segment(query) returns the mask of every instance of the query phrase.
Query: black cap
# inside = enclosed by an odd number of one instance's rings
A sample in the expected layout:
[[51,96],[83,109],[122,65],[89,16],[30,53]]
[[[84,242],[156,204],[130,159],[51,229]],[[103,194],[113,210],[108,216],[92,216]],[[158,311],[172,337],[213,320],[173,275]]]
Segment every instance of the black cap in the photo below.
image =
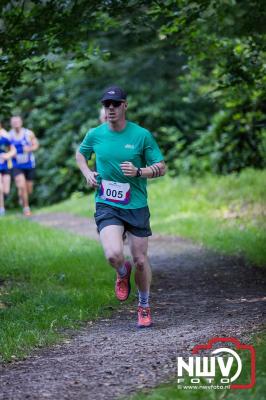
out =
[[116,86],[111,86],[106,89],[105,90],[102,96],[100,101],[102,102],[106,100],[114,100],[119,101],[126,100],[127,96],[127,95],[120,87]]

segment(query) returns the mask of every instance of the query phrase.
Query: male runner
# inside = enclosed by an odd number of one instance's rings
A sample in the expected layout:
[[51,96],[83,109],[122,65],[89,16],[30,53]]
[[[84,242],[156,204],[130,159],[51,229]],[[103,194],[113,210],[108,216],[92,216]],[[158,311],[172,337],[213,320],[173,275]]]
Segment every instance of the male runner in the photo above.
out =
[[[115,289],[116,296],[120,301],[124,301],[128,298],[130,291],[130,278],[132,266],[125,258],[123,252],[123,233],[126,231],[134,264],[136,268],[135,279],[139,294],[138,317],[138,327],[149,327],[152,323],[149,301],[149,296],[151,280],[151,270],[147,256],[148,244],[148,237],[152,234],[150,229],[146,187],[148,178],[154,178],[165,174],[165,164],[161,153],[155,140],[149,131],[132,122],[126,121],[126,112],[127,106],[126,95],[122,89],[116,86],[112,86],[105,91],[101,99],[106,114],[107,122],[100,125],[87,133],[76,154],[77,163],[89,186],[96,188],[96,208],[95,219],[106,258],[116,270],[117,274]],[[88,168],[87,161],[94,151],[96,155],[97,172],[93,172]]]
[[39,147],[38,141],[34,133],[30,130],[23,127],[23,122],[21,116],[13,116],[11,119],[11,129],[10,133],[12,142],[14,144],[17,153],[13,160],[13,167],[14,165],[13,173],[17,189],[18,189],[19,201],[23,208],[23,213],[26,217],[31,215],[29,204],[29,197],[33,190],[33,183],[35,175],[35,158],[33,152],[37,150]]
[[10,189],[11,174],[12,166],[12,157],[14,157],[16,153],[16,149],[12,144],[10,138],[8,134],[5,130],[0,123],[0,216],[5,216],[5,199],[9,193]]

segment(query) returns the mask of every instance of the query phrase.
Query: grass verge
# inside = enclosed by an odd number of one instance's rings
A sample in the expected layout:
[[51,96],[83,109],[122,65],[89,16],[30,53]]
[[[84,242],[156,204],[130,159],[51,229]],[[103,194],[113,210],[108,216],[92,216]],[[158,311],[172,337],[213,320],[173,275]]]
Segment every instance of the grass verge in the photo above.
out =
[[74,192],[69,199],[53,205],[41,208],[40,212],[44,213],[49,212],[60,212],[73,213],[71,214],[92,218],[93,216],[95,207],[94,202],[94,194],[90,194],[89,196],[79,192]]
[[61,339],[65,328],[77,328],[82,321],[94,319],[100,315],[106,315],[110,312],[110,308],[118,305],[113,292],[114,272],[106,263],[100,246],[97,242],[62,232],[40,226],[32,222],[12,217],[5,217],[0,223],[1,251],[0,276],[0,352],[2,360],[7,361],[26,356],[33,347],[48,345]]
[[243,255],[253,263],[266,266],[266,186],[262,184],[266,179],[266,171],[247,170],[238,175],[234,174],[226,176],[208,176],[195,181],[189,178],[180,178],[172,180],[169,178],[161,180],[158,185],[151,185],[150,198],[153,230],[157,232],[180,235],[194,240],[210,248],[226,253]]

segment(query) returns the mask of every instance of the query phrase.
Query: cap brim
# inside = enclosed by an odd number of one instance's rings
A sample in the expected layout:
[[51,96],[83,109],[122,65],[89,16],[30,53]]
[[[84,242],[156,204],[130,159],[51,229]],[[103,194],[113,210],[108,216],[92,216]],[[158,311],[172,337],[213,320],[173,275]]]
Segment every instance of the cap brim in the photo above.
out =
[[106,95],[108,96],[104,96],[100,101],[102,102],[107,100],[122,101],[126,101],[124,100],[126,99],[122,98],[112,95]]

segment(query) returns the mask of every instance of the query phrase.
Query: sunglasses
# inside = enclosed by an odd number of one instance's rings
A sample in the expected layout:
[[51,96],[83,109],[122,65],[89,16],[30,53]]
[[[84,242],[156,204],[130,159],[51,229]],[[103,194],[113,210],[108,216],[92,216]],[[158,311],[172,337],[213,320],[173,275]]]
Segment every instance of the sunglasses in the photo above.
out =
[[123,102],[124,101],[109,100],[105,100],[107,101],[103,101],[102,103],[105,108],[109,108],[112,103],[113,107],[118,108]]

